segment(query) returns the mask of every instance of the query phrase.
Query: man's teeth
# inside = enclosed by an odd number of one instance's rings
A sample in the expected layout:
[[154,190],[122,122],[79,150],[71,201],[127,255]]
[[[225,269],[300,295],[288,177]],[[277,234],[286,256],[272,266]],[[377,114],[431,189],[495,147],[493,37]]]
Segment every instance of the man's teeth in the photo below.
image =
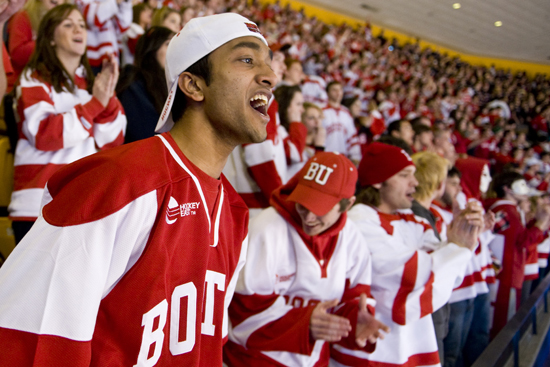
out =
[[[256,101],[264,102],[263,103],[263,104],[267,104],[268,102],[267,96],[260,94],[258,94],[251,98],[250,101],[252,103]],[[258,105],[262,105],[261,104],[257,103],[254,104]]]

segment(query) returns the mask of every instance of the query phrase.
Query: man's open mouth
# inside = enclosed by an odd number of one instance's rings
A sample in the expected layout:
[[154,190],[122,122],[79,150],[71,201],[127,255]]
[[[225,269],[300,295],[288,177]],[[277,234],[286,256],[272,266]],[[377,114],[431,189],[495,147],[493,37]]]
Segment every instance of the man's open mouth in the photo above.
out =
[[267,115],[268,103],[268,99],[266,95],[262,94],[256,94],[255,96],[250,99],[250,106],[259,112],[264,115]]

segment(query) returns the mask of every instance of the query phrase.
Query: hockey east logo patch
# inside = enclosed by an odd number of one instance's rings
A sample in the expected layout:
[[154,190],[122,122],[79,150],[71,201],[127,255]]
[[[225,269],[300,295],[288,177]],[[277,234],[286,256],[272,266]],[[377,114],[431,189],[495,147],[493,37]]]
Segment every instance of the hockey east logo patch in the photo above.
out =
[[166,212],[166,220],[167,224],[171,224],[175,223],[178,218],[192,215],[196,215],[197,212],[200,206],[200,202],[192,202],[188,203],[180,204],[171,196]]

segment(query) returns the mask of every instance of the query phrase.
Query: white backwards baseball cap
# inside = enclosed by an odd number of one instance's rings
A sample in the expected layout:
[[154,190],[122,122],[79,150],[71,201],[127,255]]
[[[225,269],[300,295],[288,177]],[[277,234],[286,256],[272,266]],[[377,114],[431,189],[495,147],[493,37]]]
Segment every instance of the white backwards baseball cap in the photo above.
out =
[[252,36],[261,40],[268,45],[256,24],[244,17],[235,13],[224,13],[191,19],[181,31],[176,34],[169,43],[166,54],[165,73],[169,93],[154,132],[164,132],[170,130],[174,124],[171,114],[171,109],[178,86],[178,79],[180,75],[196,62],[202,58],[226,43],[240,37]]

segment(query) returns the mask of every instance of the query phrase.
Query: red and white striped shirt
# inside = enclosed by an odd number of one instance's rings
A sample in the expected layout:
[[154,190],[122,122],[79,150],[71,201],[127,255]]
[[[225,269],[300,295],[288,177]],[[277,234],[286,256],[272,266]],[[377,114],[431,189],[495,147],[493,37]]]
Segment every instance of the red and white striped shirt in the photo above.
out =
[[113,96],[105,109],[101,103],[86,90],[85,70],[81,65],[76,72],[74,94],[67,91],[57,93],[52,86],[42,80],[36,73],[29,70],[20,78],[20,85],[16,88],[17,108],[20,132],[15,154],[14,187],[9,207],[10,219],[34,221],[38,216],[43,193],[48,179],[58,170],[65,165],[103,149],[123,144],[126,125],[126,118],[120,102]]

